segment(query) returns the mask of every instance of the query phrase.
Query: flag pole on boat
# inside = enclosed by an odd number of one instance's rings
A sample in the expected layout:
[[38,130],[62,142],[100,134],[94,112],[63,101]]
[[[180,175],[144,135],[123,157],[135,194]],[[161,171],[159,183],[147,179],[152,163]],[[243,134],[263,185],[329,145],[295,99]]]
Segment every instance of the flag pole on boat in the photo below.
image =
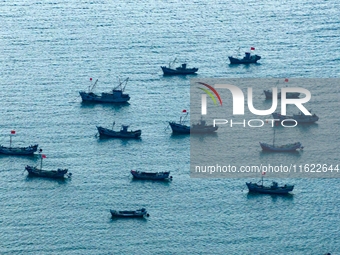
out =
[[262,182],[262,187],[263,185],[263,176],[264,176],[266,172],[262,172],[261,180]]
[[16,133],[15,130],[11,130],[10,139],[10,148],[12,144],[12,135],[14,135]]
[[41,154],[41,165],[40,170],[42,170],[42,166],[43,158],[46,158],[46,155],[45,154]]

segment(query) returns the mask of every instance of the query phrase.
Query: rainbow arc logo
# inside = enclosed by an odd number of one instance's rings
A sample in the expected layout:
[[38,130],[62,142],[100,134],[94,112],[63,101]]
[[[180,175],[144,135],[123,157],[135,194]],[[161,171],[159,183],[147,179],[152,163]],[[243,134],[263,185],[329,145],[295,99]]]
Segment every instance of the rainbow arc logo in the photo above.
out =
[[[198,89],[199,89],[205,92],[212,100],[214,104],[214,105],[218,105],[217,101],[214,95],[212,94],[214,93],[219,101],[219,102],[222,107],[222,101],[220,96],[216,90],[211,85],[201,82],[196,82],[198,83],[206,87],[207,87],[208,89],[198,87]],[[209,91],[208,88],[209,90],[210,89]]]

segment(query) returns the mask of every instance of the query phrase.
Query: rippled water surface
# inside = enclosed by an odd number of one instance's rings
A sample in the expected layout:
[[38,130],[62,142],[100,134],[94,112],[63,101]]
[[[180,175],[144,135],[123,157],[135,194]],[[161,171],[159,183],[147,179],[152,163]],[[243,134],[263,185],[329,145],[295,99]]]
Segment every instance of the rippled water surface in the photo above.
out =
[[[1,2],[0,54],[0,143],[8,146],[10,130],[15,129],[12,144],[18,146],[39,143],[47,157],[44,161],[44,168],[68,168],[73,174],[72,179],[64,181],[28,178],[24,170],[25,165],[39,165],[40,161],[38,155],[30,157],[0,156],[0,204],[0,254],[302,254],[340,254],[339,188],[339,179],[292,179],[296,186],[292,195],[287,197],[250,195],[245,189],[245,179],[204,179],[190,178],[190,138],[186,136],[172,136],[167,121],[178,119],[183,109],[190,109],[189,90],[191,77],[163,77],[160,66],[167,64],[177,57],[179,63],[185,61],[200,69],[195,78],[339,78],[340,70],[339,36],[340,20],[338,1],[305,0],[291,1],[196,1],[192,2],[174,1],[27,1]],[[302,132],[312,154],[339,162],[339,157],[334,152],[339,146],[339,122],[334,114],[338,106],[339,85],[329,88],[312,88],[318,96],[312,103],[314,111],[328,117],[327,125],[317,124]],[[108,91],[122,79],[130,77],[125,91],[132,97],[128,105],[82,104],[78,92],[91,86],[90,77],[98,81],[96,92]],[[251,154],[255,162],[261,162],[263,156],[259,146],[245,147],[242,143],[250,144],[254,137],[250,135],[239,136],[219,133],[219,138],[226,139],[233,150],[230,155],[238,159]],[[114,120],[117,126],[127,123],[133,129],[142,129],[142,138],[138,140],[101,139],[96,136],[96,125],[111,127]],[[262,58],[257,65],[241,66],[230,66],[227,57],[235,52],[239,46],[242,52],[253,46]],[[170,171],[175,180],[171,182],[134,181],[128,172],[132,169],[150,171]],[[148,219],[112,220],[108,209],[136,209],[144,206],[151,215]],[[312,143],[321,135],[327,136],[317,147]],[[324,103],[329,100],[333,102],[330,107]]]

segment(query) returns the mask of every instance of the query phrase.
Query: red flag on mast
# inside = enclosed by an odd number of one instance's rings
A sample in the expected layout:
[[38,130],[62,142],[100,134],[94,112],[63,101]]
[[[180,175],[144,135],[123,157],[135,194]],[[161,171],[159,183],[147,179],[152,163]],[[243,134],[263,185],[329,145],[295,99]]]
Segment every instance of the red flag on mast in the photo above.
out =
[[287,79],[286,77],[285,82],[288,82],[288,78]]
[[255,47],[251,47],[251,50],[255,50]]
[[185,109],[181,111],[184,113],[187,112]]
[[16,133],[15,130],[11,130],[11,134],[15,134]]
[[266,173],[267,172],[262,172],[262,175],[265,175]]
[[46,155],[44,154],[42,154],[42,158],[46,158]]

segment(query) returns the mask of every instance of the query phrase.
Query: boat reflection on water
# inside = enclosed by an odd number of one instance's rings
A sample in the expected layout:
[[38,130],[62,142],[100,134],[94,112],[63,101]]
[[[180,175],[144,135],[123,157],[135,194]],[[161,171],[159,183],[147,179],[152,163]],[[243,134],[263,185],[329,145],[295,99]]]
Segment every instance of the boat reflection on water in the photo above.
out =
[[246,196],[248,200],[254,200],[259,201],[261,198],[261,202],[263,198],[263,195],[266,195],[266,197],[270,197],[272,202],[275,202],[279,200],[285,200],[290,201],[294,199],[294,194],[290,193],[289,193],[285,195],[272,194],[268,194],[252,193],[248,192]]

